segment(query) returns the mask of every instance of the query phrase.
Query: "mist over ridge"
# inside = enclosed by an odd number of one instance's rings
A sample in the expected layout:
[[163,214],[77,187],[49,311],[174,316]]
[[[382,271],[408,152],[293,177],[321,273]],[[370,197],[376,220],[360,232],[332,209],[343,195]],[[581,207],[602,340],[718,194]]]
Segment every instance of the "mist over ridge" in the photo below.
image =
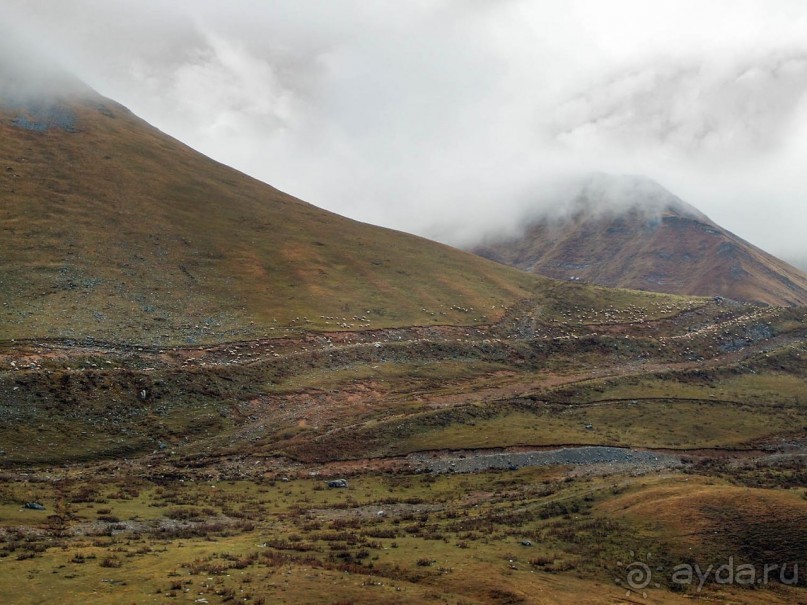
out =
[[8,22],[42,53],[55,58],[95,89],[119,101],[157,127],[210,156],[295,195],[346,216],[427,236],[453,245],[466,246],[493,230],[511,230],[528,209],[554,207],[569,182],[592,172],[645,175],[734,232],[779,256],[797,260],[807,254],[799,225],[807,223],[807,189],[801,168],[807,137],[807,21],[800,3],[781,0],[762,7],[749,3],[657,2],[652,8],[632,0],[537,4],[515,0],[494,5],[456,0],[400,6],[342,0],[332,3],[280,2],[258,7],[248,2],[122,2],[11,0],[7,7]]

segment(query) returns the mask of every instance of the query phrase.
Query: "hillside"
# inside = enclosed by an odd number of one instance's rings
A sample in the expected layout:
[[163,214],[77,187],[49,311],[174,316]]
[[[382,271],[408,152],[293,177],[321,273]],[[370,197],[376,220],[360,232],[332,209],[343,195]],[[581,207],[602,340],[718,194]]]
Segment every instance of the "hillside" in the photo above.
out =
[[[59,82],[60,95],[10,94],[0,78],[0,230],[0,593],[15,604],[192,602],[204,603],[510,604],[690,603],[695,599],[752,605],[804,602],[805,576],[792,580],[793,569],[806,569],[807,309],[637,291],[543,278],[413,236],[358,223],[309,205],[200,155],[76,82]],[[628,249],[631,229],[671,231],[696,246],[711,222],[669,195],[650,195],[644,209],[606,220]],[[687,582],[672,573],[682,562],[712,571],[729,561],[763,570],[773,560],[785,571],[750,585],[725,585],[714,572]]]
[[591,179],[574,199],[565,214],[552,216],[543,216],[526,221],[523,233],[514,237],[491,237],[472,250],[481,256],[534,273],[559,279],[582,281],[608,286],[688,295],[721,296],[737,300],[785,306],[807,304],[807,275],[720,227],[703,214],[651,181],[632,177],[608,177],[603,175]]
[[207,342],[280,334],[281,328],[335,329],[440,323],[470,324],[494,318],[504,306],[528,295],[538,282],[532,277],[451,248],[410,235],[359,223],[312,206],[199,154],[142,121],[125,108],[77,84],[66,94],[28,94],[23,99],[0,95],[0,228],[3,244],[0,256],[0,288],[4,294],[0,320],[2,338],[87,337],[110,341]]

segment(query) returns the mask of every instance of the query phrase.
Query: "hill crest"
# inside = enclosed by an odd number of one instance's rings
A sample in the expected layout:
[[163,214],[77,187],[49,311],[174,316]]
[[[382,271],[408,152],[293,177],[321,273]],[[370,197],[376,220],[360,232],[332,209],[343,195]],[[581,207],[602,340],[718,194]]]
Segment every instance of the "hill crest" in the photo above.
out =
[[699,211],[651,180],[641,177],[596,175],[584,184],[579,193],[563,211],[526,220],[522,235],[512,237],[490,237],[472,250],[479,255],[532,273],[559,279],[588,282],[600,285],[687,295],[720,296],[738,300],[784,306],[807,305],[807,275],[720,227]]
[[281,335],[289,330],[333,330],[447,323],[465,325],[493,320],[506,306],[529,295],[542,281],[450,247],[407,234],[363,224],[315,207],[200,154],[142,121],[122,106],[82,86],[0,97],[0,155],[5,159],[0,171],[0,232],[4,241],[0,261],[0,287],[5,295],[0,314],[1,338],[89,338],[115,342],[202,343]]

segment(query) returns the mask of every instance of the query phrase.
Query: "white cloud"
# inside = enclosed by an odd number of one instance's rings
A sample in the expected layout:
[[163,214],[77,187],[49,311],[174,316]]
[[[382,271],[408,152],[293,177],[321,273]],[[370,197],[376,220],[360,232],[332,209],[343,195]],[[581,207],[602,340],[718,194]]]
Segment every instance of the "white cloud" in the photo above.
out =
[[658,149],[673,154],[696,154],[699,160],[741,161],[747,157],[757,157],[778,149],[784,142],[807,92],[807,51],[772,53],[766,56],[751,58],[729,65],[709,59],[690,65],[649,65],[621,73],[603,83],[595,85],[559,106],[551,126],[557,141],[574,149],[594,145],[615,147],[620,150],[634,148],[644,152]]
[[510,228],[525,208],[553,204],[554,184],[565,174],[592,171],[646,174],[727,227],[777,254],[807,257],[807,242],[800,229],[807,221],[807,181],[802,168],[807,131],[807,9],[800,0],[713,0],[707,3],[690,0],[541,0],[326,1],[178,0],[173,2],[109,0],[6,0],[16,25],[43,41],[90,84],[201,151],[313,203],[356,218],[463,244],[489,228]]

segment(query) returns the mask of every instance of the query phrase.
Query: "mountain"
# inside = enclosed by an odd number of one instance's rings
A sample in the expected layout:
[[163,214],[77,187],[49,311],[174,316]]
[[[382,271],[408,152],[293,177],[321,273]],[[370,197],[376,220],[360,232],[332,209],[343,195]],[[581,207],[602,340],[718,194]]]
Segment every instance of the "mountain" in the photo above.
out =
[[521,234],[516,236],[491,236],[472,250],[480,256],[530,272],[559,279],[590,282],[601,285],[688,295],[721,296],[737,300],[784,306],[807,304],[807,275],[720,227],[703,214],[649,179],[637,177],[597,175],[589,179],[562,214],[543,216],[527,221]]
[[[201,602],[290,603],[634,603],[646,586],[655,603],[690,604],[695,590],[711,601],[753,605],[804,602],[803,588],[790,585],[807,552],[804,456],[807,452],[807,319],[803,308],[765,307],[722,300],[617,289],[543,278],[415,237],[358,223],[309,205],[193,152],[77,82],[45,77],[32,86],[24,73],[12,86],[0,86],[0,425],[0,594],[14,604],[152,602],[199,594]],[[695,234],[716,226],[651,183],[622,181],[606,196],[581,198],[564,221],[608,221],[615,233],[672,230]],[[769,585],[728,586],[701,573],[733,565],[746,570],[761,561],[781,561]],[[637,192],[645,210],[625,209],[619,222],[609,202]],[[688,582],[668,571],[696,564]]]
[[0,339],[93,337],[105,341],[210,342],[280,334],[285,328],[333,329],[448,323],[464,325],[492,319],[507,305],[528,295],[541,281],[461,251],[414,236],[353,221],[308,204],[204,156],[154,128],[117,103],[103,97],[69,77],[35,79],[0,65],[0,236],[3,240],[0,255]]

